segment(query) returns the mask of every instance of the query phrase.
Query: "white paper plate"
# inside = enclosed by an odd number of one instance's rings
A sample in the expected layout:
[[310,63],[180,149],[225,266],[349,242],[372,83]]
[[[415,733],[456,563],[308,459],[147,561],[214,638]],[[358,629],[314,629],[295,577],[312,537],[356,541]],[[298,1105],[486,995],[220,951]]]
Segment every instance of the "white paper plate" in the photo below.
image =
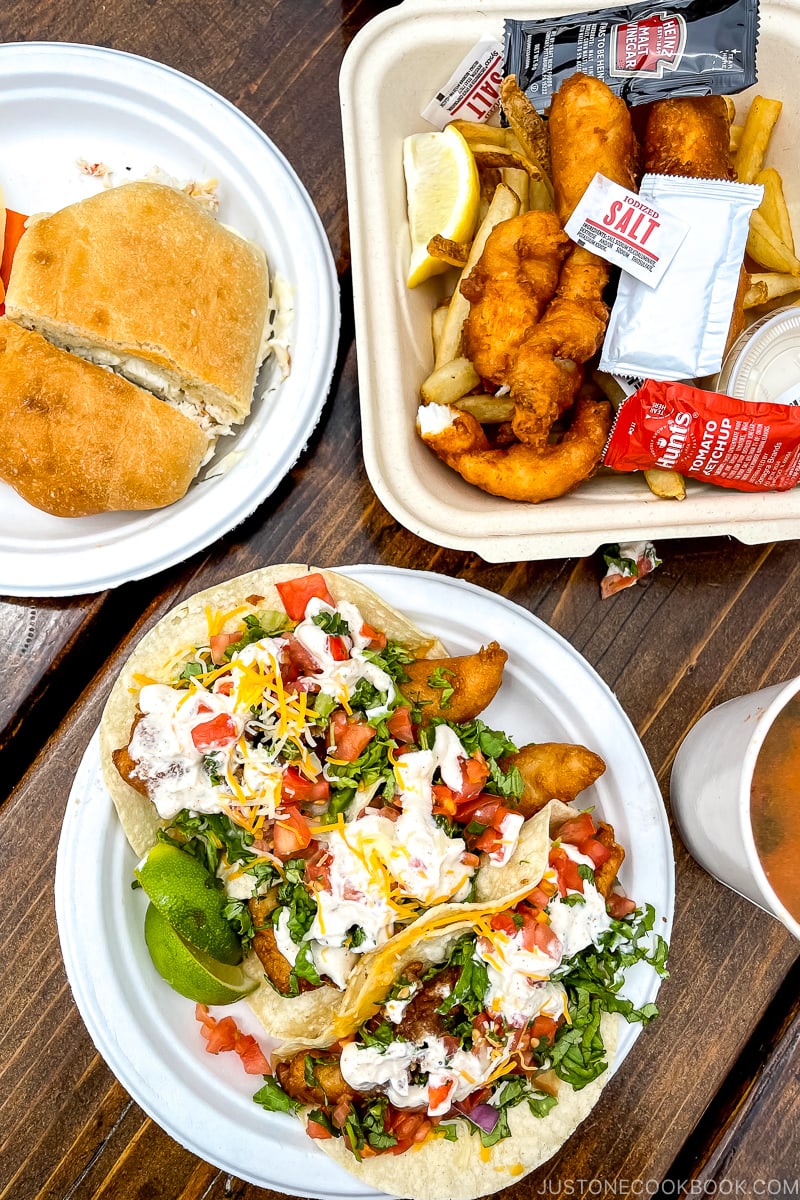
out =
[[[409,530],[437,545],[475,551],[491,563],[589,554],[605,542],[731,534],[748,544],[800,537],[800,486],[790,492],[744,493],[688,480],[685,502],[666,502],[651,495],[641,475],[601,474],[564,497],[533,506],[491,496],[468,484],[431,453],[414,431],[420,385],[432,368],[429,314],[445,288],[440,278],[411,291],[404,286],[409,248],[401,148],[404,136],[433,128],[419,115],[469,50],[484,36],[502,36],[503,20],[581,11],[604,5],[542,0],[408,0],[371,20],[351,43],[343,62],[340,83],[352,256],[352,268],[365,465],[374,490],[392,515]],[[800,44],[800,7],[797,0],[775,4],[762,2],[758,50],[759,94],[781,98],[784,108],[766,160],[782,172],[796,227],[800,211],[800,163],[795,149],[800,122],[800,92],[795,85]],[[736,99],[740,109],[750,101],[747,95]]]
[[[261,374],[251,417],[236,436],[221,439],[216,455],[183,499],[162,510],[71,519],[53,517],[28,505],[7,485],[0,483],[0,594],[20,596],[77,594],[97,591],[162,570],[202,549],[243,520],[269,495],[296,461],[319,418],[330,384],[338,342],[340,294],[330,247],[315,208],[292,167],[261,130],[238,109],[200,83],[155,62],[108,49],[56,43],[0,44],[0,120],[2,153],[0,178],[8,207],[24,213],[53,210],[97,192],[103,183],[80,173],[75,160],[101,161],[113,169],[112,184],[143,177],[157,167],[178,179],[219,179],[220,219],[265,248],[272,273],[287,281],[295,308],[289,331],[292,372],[278,388],[278,373],[269,361]],[[228,456],[229,469],[222,474],[219,462]]]
[[[172,1137],[199,1156],[248,1181],[294,1195],[327,1199],[374,1196],[317,1150],[292,1117],[264,1112],[251,1099],[261,1080],[245,1076],[235,1055],[209,1056],[205,1051],[191,1003],[174,993],[155,972],[145,946],[142,928],[146,898],[129,887],[135,862],[102,781],[97,734],[85,754],[68,801],[58,851],[55,889],[56,911],[64,961],[77,1006],[100,1053],[134,1099]],[[439,636],[452,653],[466,653],[494,637],[511,653],[502,690],[485,713],[486,722],[520,740],[565,740],[586,744],[603,755],[608,769],[586,797],[610,820],[628,853],[620,875],[626,891],[639,901],[655,905],[658,931],[669,937],[674,903],[674,864],[667,820],[658,787],[635,731],[606,684],[568,643],[524,609],[468,583],[436,575],[371,566],[344,567],[343,571],[373,588],[424,628]],[[626,993],[638,1004],[654,999],[659,985],[653,970],[638,964],[630,974]],[[628,1053],[640,1029],[621,1021],[617,1066]],[[229,1009],[249,1032],[258,1032],[251,1013],[243,1002]]]

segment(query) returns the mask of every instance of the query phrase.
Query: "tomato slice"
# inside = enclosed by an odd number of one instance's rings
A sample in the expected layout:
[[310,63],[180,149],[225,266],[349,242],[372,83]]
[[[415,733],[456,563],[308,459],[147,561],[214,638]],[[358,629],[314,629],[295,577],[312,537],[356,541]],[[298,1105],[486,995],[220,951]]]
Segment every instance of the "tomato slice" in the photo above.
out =
[[310,828],[304,817],[297,809],[292,807],[286,810],[279,810],[273,827],[274,851],[277,856],[284,859],[290,858],[299,851],[305,849],[310,843],[312,839]]
[[300,803],[304,802],[315,803],[327,802],[330,794],[330,787],[328,781],[321,777],[316,780],[309,780],[295,765],[290,765],[284,770],[281,791],[281,804],[288,803]]
[[276,586],[288,616],[294,621],[300,622],[304,618],[308,602],[313,598],[318,598],[335,608],[335,603],[328,590],[324,577],[321,573],[315,573],[279,583]]
[[394,710],[390,718],[386,722],[388,731],[395,741],[404,744],[414,743],[414,734],[409,707],[401,706]]
[[229,746],[237,740],[239,736],[238,726],[231,715],[227,713],[220,713],[209,721],[203,722],[195,726],[191,731],[191,735],[194,746],[200,752],[207,752],[213,749],[223,749]]
[[558,836],[561,841],[580,846],[582,842],[594,835],[596,831],[591,815],[586,811],[579,815],[566,821],[558,830]]

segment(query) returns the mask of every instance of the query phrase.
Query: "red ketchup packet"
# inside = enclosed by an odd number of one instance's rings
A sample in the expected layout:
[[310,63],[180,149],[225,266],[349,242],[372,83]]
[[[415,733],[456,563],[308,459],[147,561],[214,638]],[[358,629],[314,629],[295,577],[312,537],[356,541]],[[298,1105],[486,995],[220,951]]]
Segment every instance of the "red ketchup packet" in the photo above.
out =
[[672,469],[685,476],[741,491],[789,490],[800,482],[800,406],[744,401],[718,393],[704,391],[682,383],[646,380],[642,387],[623,402],[619,410],[603,456],[603,464],[621,472],[655,468]]
[[631,106],[670,96],[738,93],[756,82],[755,60],[758,31],[758,0],[665,0],[664,4],[638,3],[581,13],[536,19],[505,21],[504,74],[515,74],[520,87],[540,112],[547,108],[564,78],[578,71],[601,79]]

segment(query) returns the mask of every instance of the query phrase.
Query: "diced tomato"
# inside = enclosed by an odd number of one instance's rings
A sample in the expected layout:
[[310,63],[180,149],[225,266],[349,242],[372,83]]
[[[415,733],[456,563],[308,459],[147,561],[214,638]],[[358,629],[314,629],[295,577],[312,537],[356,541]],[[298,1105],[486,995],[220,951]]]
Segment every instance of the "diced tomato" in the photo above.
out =
[[592,859],[595,868],[599,867],[611,857],[611,849],[603,845],[600,841],[595,838],[588,838],[578,846],[581,853]]
[[215,665],[220,665],[225,662],[225,652],[230,645],[240,640],[242,636],[240,632],[230,632],[211,635],[210,640],[210,645],[212,660]]
[[394,710],[391,716],[386,722],[388,731],[395,741],[404,744],[413,743],[414,735],[409,707],[401,706]]
[[549,856],[549,865],[556,870],[560,895],[565,896],[568,890],[577,891],[583,894],[583,881],[578,872],[578,864],[568,856],[563,847],[551,849]]
[[234,1049],[236,1044],[237,1027],[233,1017],[227,1016],[217,1021],[213,1028],[203,1027],[202,1032],[207,1041],[206,1049],[209,1053],[216,1054]]
[[502,932],[512,938],[520,927],[511,912],[501,912],[493,915],[490,922],[490,927],[494,930]]
[[433,1126],[429,1117],[423,1112],[400,1112],[389,1105],[384,1123],[397,1140],[397,1144],[391,1148],[391,1153],[396,1154],[403,1153],[412,1145],[425,1140]]
[[229,746],[238,739],[239,731],[236,723],[231,715],[227,713],[221,713],[210,720],[196,725],[191,731],[191,735],[194,746],[200,752],[207,752],[213,749],[223,749]]
[[614,919],[622,919],[632,913],[636,908],[636,902],[620,893],[612,893],[607,897],[606,904],[607,910],[610,916]]
[[375,729],[367,724],[355,721],[349,721],[343,710],[336,710],[332,716],[331,725],[332,743],[329,750],[332,756],[342,761],[349,762],[355,761],[375,735]]
[[481,752],[479,750],[475,756],[461,761],[462,784],[460,794],[464,800],[468,800],[480,793],[489,775],[489,768]]
[[262,1075],[269,1074],[271,1070],[270,1065],[255,1037],[237,1031],[238,1036],[234,1047],[242,1062],[245,1072],[249,1074]]
[[531,1036],[535,1038],[545,1038],[552,1043],[554,1039],[557,1028],[557,1023],[552,1017],[539,1014],[534,1020],[530,1029]]
[[526,908],[521,911],[522,921],[522,944],[525,950],[532,951],[539,946],[539,939],[538,928],[540,924],[533,909]]
[[333,860],[333,856],[326,850],[319,859],[310,859],[306,861],[305,875],[306,881],[310,883],[320,882],[325,890],[330,890],[330,870]]
[[[498,812],[501,806],[498,798],[487,793],[481,793],[464,803],[456,795],[457,811],[457,820],[464,825],[474,821],[487,826],[495,824]],[[504,814],[509,811],[505,808]]]
[[428,1092],[429,1108],[433,1109],[438,1108],[445,1103],[453,1090],[455,1080],[451,1080],[445,1083],[437,1085],[429,1085]]
[[324,1140],[333,1137],[333,1134],[323,1125],[312,1119],[307,1119],[306,1132],[312,1138],[319,1140]]
[[526,898],[529,903],[539,910],[545,909],[556,889],[549,891],[540,885],[532,890]]
[[274,851],[277,856],[284,859],[290,858],[300,850],[304,849],[310,844],[312,837],[308,824],[300,812],[295,808],[290,808],[286,810],[278,809],[273,830]]
[[432,784],[433,800],[433,813],[444,815],[450,817],[455,817],[456,809],[456,800],[452,790],[446,784]]
[[582,842],[594,835],[596,831],[591,815],[586,811],[575,817],[569,819],[557,830],[560,841],[580,846]]
[[499,849],[502,844],[502,834],[497,830],[492,828],[488,828],[481,834],[477,838],[474,844],[475,849],[490,855]]
[[281,804],[290,803],[321,803],[329,800],[330,788],[328,781],[321,777],[316,780],[310,780],[294,765],[287,766],[283,773],[281,792]]
[[372,626],[365,622],[362,626],[360,632],[361,636],[369,639],[369,648],[378,650],[384,648],[387,644],[387,637],[384,632],[376,630]]
[[281,674],[285,682],[293,682],[302,676],[319,673],[320,665],[308,649],[296,638],[291,634],[284,635],[283,660]]
[[328,641],[328,649],[330,654],[334,661],[346,661],[349,656],[349,650],[347,645],[343,638],[339,636],[329,636]]
[[537,948],[552,958],[560,959],[562,952],[562,946],[558,937],[546,923],[537,921],[534,925],[533,930],[534,943]]
[[291,620],[299,622],[303,620],[308,602],[313,598],[318,598],[335,608],[335,603],[328,590],[324,577],[321,573],[314,573],[280,583],[276,585],[287,614]]
[[233,693],[233,680],[227,677],[216,680],[214,686],[214,691],[222,695],[229,696]]
[[466,850],[461,856],[461,862],[466,866],[476,868],[480,866],[480,856]]

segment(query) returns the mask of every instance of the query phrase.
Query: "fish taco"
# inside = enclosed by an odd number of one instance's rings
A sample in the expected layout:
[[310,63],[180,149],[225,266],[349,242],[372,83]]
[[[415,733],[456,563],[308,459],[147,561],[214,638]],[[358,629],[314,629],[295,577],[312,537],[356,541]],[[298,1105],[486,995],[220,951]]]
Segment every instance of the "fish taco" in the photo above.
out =
[[506,654],[495,641],[458,658],[361,584],[342,574],[289,564],[252,572],[194,596],[160,620],[135,649],[111,692],[100,726],[104,776],[131,846],[142,856],[158,841],[169,842],[204,862],[227,895],[226,917],[236,925],[247,971],[258,986],[248,999],[270,1035],[283,1039],[324,1034],[331,1029],[352,977],[384,945],[443,907],[504,899],[531,869],[525,854],[531,818],[553,795],[569,801],[603,772],[603,760],[581,747],[518,747],[479,718],[501,685]]
[[502,1189],[550,1158],[593,1108],[607,1079],[615,1051],[619,1018],[645,1023],[657,1013],[652,1003],[637,1010],[620,992],[626,966],[643,959],[663,972],[666,944],[651,938],[653,910],[639,910],[603,876],[590,852],[601,831],[591,815],[554,801],[530,821],[529,860],[538,877],[535,887],[511,870],[515,891],[505,902],[455,904],[424,918],[371,955],[351,982],[330,1036],[285,1043],[273,1057],[274,1073],[254,1097],[267,1109],[296,1113],[322,1149],[366,1184],[396,1195],[408,1195],[409,1169],[414,1171],[414,1200],[467,1200]]

